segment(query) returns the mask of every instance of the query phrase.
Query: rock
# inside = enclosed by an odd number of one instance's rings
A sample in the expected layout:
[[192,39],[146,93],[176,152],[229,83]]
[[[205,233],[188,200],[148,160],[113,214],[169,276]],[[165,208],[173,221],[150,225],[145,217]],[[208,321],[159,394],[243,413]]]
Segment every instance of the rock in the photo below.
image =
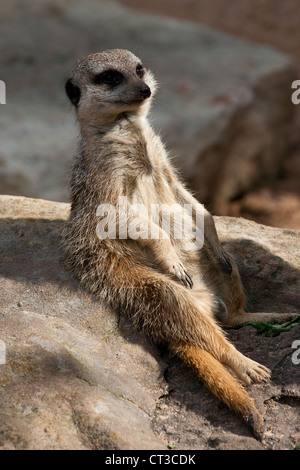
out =
[[229,217],[215,217],[216,227],[227,248],[235,253],[248,299],[248,311],[257,312],[300,312],[300,301],[299,278],[300,256],[299,231],[282,229],[265,226],[241,218],[237,219]]
[[[63,201],[68,201],[65,179],[75,147],[77,129],[74,122],[73,113],[64,92],[64,84],[77,58],[92,52],[109,48],[120,47],[132,50],[153,70],[161,86],[153,110],[153,125],[160,133],[174,157],[174,161],[201,201],[207,202],[220,212],[226,210],[227,201],[248,191],[262,180],[275,177],[279,171],[289,139],[289,132],[294,107],[291,101],[291,83],[297,77],[293,65],[288,57],[271,48],[243,41],[194,23],[142,14],[113,2],[89,0],[83,3],[78,0],[51,0],[26,2],[15,0],[0,11],[3,52],[1,59],[1,79],[7,83],[7,102],[4,113],[0,115],[1,159],[7,167],[0,171],[3,176],[0,192]],[[12,177],[18,172],[21,176],[19,189],[12,182]]]
[[166,385],[162,381],[164,364],[150,345],[126,330],[119,331],[119,318],[81,289],[71,274],[64,269],[60,259],[60,232],[69,210],[69,205],[29,199],[2,196],[0,206],[1,228],[0,242],[1,252],[1,278],[0,339],[6,344],[6,365],[0,366],[1,401],[0,410],[0,447],[22,449],[125,449],[166,448],[166,443],[156,438],[151,429],[151,414],[160,395],[164,393]]
[[[69,204],[0,195],[0,340],[5,346],[5,361],[0,361],[0,449],[167,449],[170,444],[177,449],[290,449],[298,444],[300,428],[299,421],[299,365],[292,363],[293,342],[300,339],[300,327],[295,328],[274,338],[258,336],[251,326],[227,331],[231,341],[245,354],[271,368],[273,372],[271,383],[248,387],[266,419],[266,433],[263,443],[256,441],[245,425],[226,408],[220,404],[182,364],[163,350],[159,350],[131,330],[131,326],[121,315],[111,311],[82,289],[71,273],[66,270],[61,260],[60,233],[69,212]],[[219,217],[215,220],[222,240],[236,254],[249,301],[248,311],[299,312],[299,248],[296,243],[300,232],[265,227],[242,219]]]

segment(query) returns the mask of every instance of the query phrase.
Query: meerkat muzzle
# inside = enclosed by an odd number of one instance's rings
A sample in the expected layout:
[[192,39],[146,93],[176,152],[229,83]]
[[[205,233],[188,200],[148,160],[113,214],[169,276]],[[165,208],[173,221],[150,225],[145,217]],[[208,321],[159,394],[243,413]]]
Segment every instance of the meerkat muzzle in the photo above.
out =
[[149,87],[149,86],[146,85],[141,88],[140,87],[140,92],[141,96],[145,99],[150,97],[151,95],[151,91]]

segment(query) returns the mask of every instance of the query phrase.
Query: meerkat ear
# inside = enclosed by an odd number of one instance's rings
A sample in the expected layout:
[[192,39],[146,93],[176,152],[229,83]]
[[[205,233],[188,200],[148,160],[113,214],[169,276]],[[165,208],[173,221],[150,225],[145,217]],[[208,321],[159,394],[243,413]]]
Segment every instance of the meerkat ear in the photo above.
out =
[[81,94],[80,88],[73,83],[71,78],[69,79],[68,79],[65,85],[65,88],[67,95],[74,106],[77,106],[80,100]]

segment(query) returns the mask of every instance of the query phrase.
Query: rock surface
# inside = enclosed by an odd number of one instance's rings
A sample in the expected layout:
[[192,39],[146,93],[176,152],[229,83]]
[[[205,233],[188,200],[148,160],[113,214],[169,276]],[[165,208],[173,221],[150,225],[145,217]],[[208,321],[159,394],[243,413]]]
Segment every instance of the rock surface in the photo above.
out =
[[[263,363],[273,370],[271,383],[249,387],[249,391],[266,418],[266,433],[262,443],[256,441],[243,423],[216,400],[184,366],[165,351],[157,349],[131,330],[130,325],[119,315],[110,311],[82,289],[72,275],[66,271],[61,261],[60,234],[70,205],[20,197],[0,196],[0,339],[6,346],[6,362],[0,366],[0,449],[167,449],[169,444],[178,449],[290,449],[300,443],[300,366],[292,362],[293,342],[300,339],[300,327],[295,328],[274,338],[259,337],[251,326],[228,331],[228,335],[237,348],[250,357]],[[222,240],[236,253],[249,302],[248,311],[300,312],[299,285],[299,232],[269,228],[242,219],[216,218],[216,224]]]
[[153,125],[161,133],[177,164],[202,202],[209,202],[220,211],[226,210],[226,201],[242,194],[264,179],[274,177],[279,170],[288,141],[288,134],[294,109],[290,99],[292,82],[297,76],[290,59],[272,48],[242,41],[197,24],[142,14],[111,1],[50,0],[25,2],[21,0],[15,0],[4,4],[0,11],[1,33],[1,78],[7,85],[7,104],[1,107],[0,120],[0,161],[1,193],[22,195],[67,202],[65,178],[75,146],[76,129],[71,108],[64,93],[64,84],[76,59],[89,53],[108,48],[128,48],[140,56],[156,75],[160,86],[153,111]]

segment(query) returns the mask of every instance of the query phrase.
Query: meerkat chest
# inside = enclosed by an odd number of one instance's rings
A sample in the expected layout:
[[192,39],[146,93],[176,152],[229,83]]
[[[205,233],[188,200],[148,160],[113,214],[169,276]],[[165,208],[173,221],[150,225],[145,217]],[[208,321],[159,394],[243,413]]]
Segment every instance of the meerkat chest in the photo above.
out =
[[132,202],[141,203],[149,207],[152,205],[161,204],[169,204],[171,205],[175,203],[175,196],[167,180],[164,175],[161,162],[157,157],[159,157],[159,148],[155,154],[154,152],[154,148],[150,146],[150,149],[147,148],[147,157],[148,163],[135,180],[135,187],[132,196]]
[[143,204],[149,208],[154,205],[162,203],[173,203],[174,199],[172,194],[169,189],[167,185],[166,186],[162,180],[161,182],[158,174],[154,171],[150,174],[141,174],[135,182],[135,187],[131,195],[131,202],[137,204]]
[[[135,143],[132,149],[134,156],[131,161],[128,173],[130,180],[131,203],[145,204],[148,208],[151,204],[167,203],[173,204],[175,200],[174,195],[163,173],[163,167],[167,157],[164,147],[159,138],[153,131],[146,121],[138,130],[138,139]],[[134,168],[133,172],[130,171]]]

